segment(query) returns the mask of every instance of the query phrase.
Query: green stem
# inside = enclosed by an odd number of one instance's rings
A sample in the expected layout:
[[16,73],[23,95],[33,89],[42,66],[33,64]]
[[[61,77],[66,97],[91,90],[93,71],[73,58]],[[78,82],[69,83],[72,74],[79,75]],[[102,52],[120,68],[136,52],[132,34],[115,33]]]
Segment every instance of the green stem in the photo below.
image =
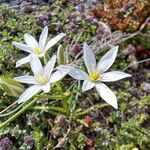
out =
[[79,112],[76,112],[75,114],[75,118],[78,118],[84,115],[89,113],[90,111],[101,108],[108,106],[108,104],[106,103],[102,103],[104,104],[98,104],[94,105],[89,108],[83,110]]
[[0,117],[5,117],[14,113],[20,109],[24,104],[23,102],[22,104],[21,104],[15,109],[7,113],[3,114],[0,115]]
[[47,63],[50,59],[49,55],[47,54],[49,53],[45,53],[44,57],[43,58],[44,65],[48,64]]
[[38,95],[40,96],[36,96],[36,98],[41,99],[51,99],[53,100],[60,99],[61,101],[62,97],[63,96],[55,95],[57,96],[44,95]]
[[30,102],[20,110],[15,114],[11,117],[1,124],[0,125],[0,130],[5,127],[11,122],[13,121],[24,112],[34,104],[37,100],[38,99],[34,99],[34,100]]
[[60,93],[62,97],[61,102],[66,113],[68,114],[69,112],[69,108],[66,98],[66,96],[63,92],[62,87],[60,82],[56,82],[58,83],[56,84],[59,92],[60,92]]

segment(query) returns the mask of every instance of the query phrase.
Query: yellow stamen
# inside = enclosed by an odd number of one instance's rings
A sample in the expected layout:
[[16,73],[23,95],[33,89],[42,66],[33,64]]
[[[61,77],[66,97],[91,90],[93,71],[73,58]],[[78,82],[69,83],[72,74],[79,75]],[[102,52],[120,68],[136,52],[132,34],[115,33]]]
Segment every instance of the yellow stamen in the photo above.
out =
[[46,76],[42,74],[38,74],[37,76],[36,74],[36,80],[40,83],[38,84],[45,85],[48,81],[48,80]]
[[97,81],[95,80],[99,79],[100,75],[99,76],[99,72],[95,71],[92,71],[90,74],[91,81],[92,80]]
[[35,48],[35,53],[38,55],[42,53],[42,49],[40,47],[36,47],[38,48]]

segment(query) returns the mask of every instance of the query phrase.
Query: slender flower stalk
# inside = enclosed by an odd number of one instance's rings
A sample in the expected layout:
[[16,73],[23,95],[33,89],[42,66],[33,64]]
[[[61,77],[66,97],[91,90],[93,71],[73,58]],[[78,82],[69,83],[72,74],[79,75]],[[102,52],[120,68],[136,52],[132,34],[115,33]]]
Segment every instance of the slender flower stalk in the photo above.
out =
[[110,88],[106,86],[103,82],[111,82],[119,80],[127,77],[131,77],[131,75],[123,72],[122,71],[118,71],[106,72],[112,65],[114,62],[116,58],[118,50],[118,46],[116,46],[112,48],[104,55],[98,63],[96,66],[96,61],[95,56],[93,52],[90,48],[85,42],[84,44],[84,62],[87,69],[87,73],[81,70],[76,68],[72,68],[70,72],[69,71],[69,75],[78,80],[84,80],[82,87],[82,91],[86,91],[91,89],[94,87],[95,87],[100,96],[109,104],[115,108],[117,109],[118,108],[117,99],[115,95]]
[[13,45],[22,50],[29,53],[29,55],[28,56],[21,59],[16,62],[16,67],[18,67],[22,65],[23,64],[30,62],[31,58],[31,54],[33,54],[37,56],[38,57],[43,57],[48,50],[54,45],[62,39],[65,35],[64,33],[61,33],[57,35],[57,36],[53,38],[46,44],[48,35],[48,27],[46,26],[43,30],[40,36],[39,41],[38,43],[35,38],[31,35],[30,34],[26,34],[24,35],[24,39],[26,43],[26,44],[16,42],[12,42]]
[[34,76],[27,76],[29,75],[16,77],[14,78],[17,82],[18,81],[22,83],[31,84],[33,85],[29,87],[29,88],[25,90],[19,98],[18,101],[18,103],[20,103],[24,102],[28,100],[33,96],[40,92],[40,91],[44,91],[46,93],[50,92],[50,84],[54,83],[58,81],[63,78],[66,74],[66,72],[61,72],[58,70],[53,73],[52,72],[56,62],[56,55],[53,56],[49,61],[45,67],[43,67],[38,57],[34,55],[32,57],[31,64],[31,68],[34,74]]
[[[24,112],[36,103],[37,99],[36,97],[35,99],[34,99],[26,105],[20,110],[14,114],[14,115],[9,118],[4,122],[0,124],[0,131],[13,121],[18,117]],[[22,104],[21,103],[21,105],[22,105]]]

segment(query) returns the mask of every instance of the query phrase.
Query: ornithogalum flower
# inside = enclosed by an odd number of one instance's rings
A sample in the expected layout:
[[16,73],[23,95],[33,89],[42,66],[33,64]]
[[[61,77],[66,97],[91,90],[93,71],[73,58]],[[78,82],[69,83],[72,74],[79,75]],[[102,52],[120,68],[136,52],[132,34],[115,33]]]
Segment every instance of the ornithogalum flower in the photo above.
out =
[[118,107],[117,103],[117,99],[115,95],[110,88],[109,88],[102,82],[111,82],[119,80],[127,77],[131,77],[131,75],[123,72],[121,71],[117,71],[107,72],[105,73],[111,66],[114,62],[115,61],[118,50],[118,46],[116,46],[112,48],[104,55],[98,63],[96,66],[96,61],[95,56],[93,52],[90,48],[85,42],[84,44],[84,57],[83,55],[85,65],[87,69],[88,73],[76,68],[71,69],[71,70],[69,73],[69,75],[76,79],[80,80],[84,80],[82,87],[82,91],[86,91],[95,87],[100,96],[109,104],[115,108],[117,109]]
[[22,93],[18,100],[18,103],[20,103],[24,102],[28,100],[33,96],[37,94],[39,92],[43,90],[46,94],[47,93],[50,91],[50,84],[54,83],[63,78],[66,74],[64,71],[64,73],[59,71],[59,70],[52,73],[56,60],[56,55],[53,56],[46,65],[47,66],[43,67],[38,57],[34,55],[32,55],[31,59],[31,68],[34,74],[34,76],[27,76],[29,75],[16,77],[14,79],[22,83],[30,84],[33,86],[31,86]]
[[43,30],[40,36],[39,41],[38,43],[35,38],[31,35],[30,34],[26,34],[24,35],[24,39],[26,43],[26,44],[16,42],[12,42],[13,45],[22,50],[26,52],[30,53],[30,55],[17,61],[16,63],[16,67],[20,67],[19,66],[28,62],[30,62],[31,58],[31,54],[33,54],[37,56],[38,57],[43,57],[48,49],[49,49],[65,36],[65,34],[63,33],[58,34],[57,36],[53,38],[46,44],[47,39],[48,35],[48,27],[46,26]]

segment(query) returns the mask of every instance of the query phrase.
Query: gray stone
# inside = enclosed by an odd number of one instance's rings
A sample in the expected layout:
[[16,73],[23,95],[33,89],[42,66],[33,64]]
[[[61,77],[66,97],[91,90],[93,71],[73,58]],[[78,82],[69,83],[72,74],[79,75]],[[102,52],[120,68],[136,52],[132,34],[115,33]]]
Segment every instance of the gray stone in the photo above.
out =
[[150,83],[144,82],[143,84],[142,82],[141,88],[142,86],[142,90],[146,92],[150,92]]

